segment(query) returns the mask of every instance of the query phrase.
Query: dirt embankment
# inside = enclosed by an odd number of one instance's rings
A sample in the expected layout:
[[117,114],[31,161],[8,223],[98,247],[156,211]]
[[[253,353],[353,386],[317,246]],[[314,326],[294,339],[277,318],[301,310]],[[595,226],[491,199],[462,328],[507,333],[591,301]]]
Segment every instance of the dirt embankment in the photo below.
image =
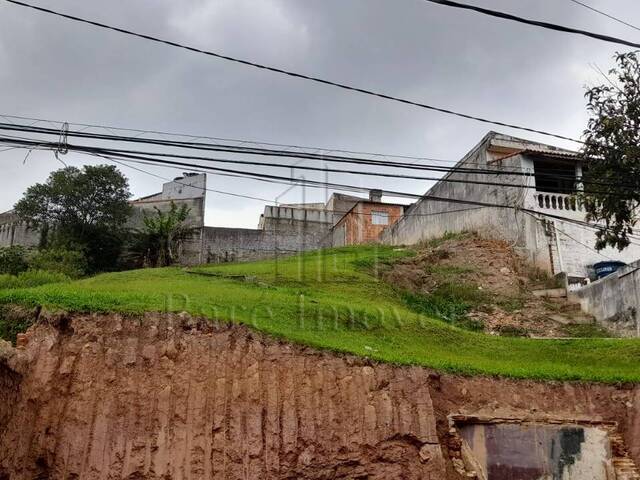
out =
[[472,233],[454,236],[436,241],[421,248],[416,256],[399,261],[383,273],[383,277],[392,285],[421,296],[435,305],[433,310],[426,313],[438,315],[455,323],[463,318],[488,334],[546,337],[582,336],[586,330],[589,335],[608,336],[607,332],[594,326],[588,329],[578,324],[589,320],[580,311],[579,305],[567,303],[566,298],[541,298],[534,295],[533,290],[545,288],[553,284],[553,279],[546,277],[544,273],[534,268],[505,241],[484,238]]
[[377,364],[364,359],[326,353],[279,342],[238,326],[214,325],[184,317],[153,315],[137,318],[106,315],[41,319],[22,341],[23,345],[0,361],[0,400],[10,400],[11,410],[0,410],[0,478],[15,480],[39,478],[218,479],[459,479],[451,460],[457,454],[449,436],[448,415],[461,413],[539,419],[547,417],[617,421],[637,461],[640,457],[640,396],[635,389],[602,385],[552,384],[439,375],[427,369]]

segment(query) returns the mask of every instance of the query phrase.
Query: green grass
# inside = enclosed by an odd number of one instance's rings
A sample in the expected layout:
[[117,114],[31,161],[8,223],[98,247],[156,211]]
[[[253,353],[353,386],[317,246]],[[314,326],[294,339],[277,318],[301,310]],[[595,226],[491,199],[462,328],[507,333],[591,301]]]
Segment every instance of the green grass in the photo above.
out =
[[610,382],[640,380],[640,341],[628,339],[539,340],[490,336],[461,329],[408,308],[400,293],[374,276],[379,262],[384,265],[411,253],[407,250],[368,246],[329,250],[273,261],[200,267],[186,271],[180,268],[151,269],[107,274],[65,284],[54,284],[28,289],[0,290],[0,304],[42,305],[49,310],[137,313],[148,311],[188,312],[195,315],[247,324],[259,330],[294,342],[400,364],[414,364],[462,374],[487,374],[523,378],[567,380],[588,380]]
[[22,288],[30,288],[53,283],[66,282],[70,282],[70,277],[62,273],[39,270],[27,270],[16,275],[4,274],[0,274],[0,290]]
[[562,330],[570,337],[587,338],[608,338],[612,337],[612,333],[600,326],[593,324],[570,324],[564,326]]

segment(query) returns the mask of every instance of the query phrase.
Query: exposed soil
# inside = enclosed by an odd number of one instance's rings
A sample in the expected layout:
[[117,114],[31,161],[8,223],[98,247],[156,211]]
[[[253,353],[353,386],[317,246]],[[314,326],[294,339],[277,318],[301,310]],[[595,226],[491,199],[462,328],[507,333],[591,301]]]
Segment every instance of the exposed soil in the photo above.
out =
[[43,316],[19,342],[19,347],[0,354],[0,478],[15,480],[39,478],[216,479],[460,479],[454,467],[457,453],[449,434],[448,416],[452,414],[507,416],[540,420],[554,418],[616,421],[636,461],[640,459],[640,389],[623,386],[527,382],[482,377],[470,378],[438,374],[425,368],[392,366],[350,356],[330,354],[283,343],[240,326],[213,324],[183,316],[148,315],[141,319],[110,315]]
[[541,337],[565,337],[574,335],[566,326],[551,317],[556,317],[571,322],[572,317],[586,317],[581,313],[578,305],[568,303],[565,298],[556,299],[540,298],[533,295],[532,290],[545,288],[553,282],[516,253],[508,243],[500,240],[482,238],[474,234],[467,234],[438,242],[420,249],[417,255],[400,261],[384,274],[384,278],[391,284],[416,294],[430,296],[446,283],[478,290],[478,294],[466,316],[480,323],[488,334],[518,335]]

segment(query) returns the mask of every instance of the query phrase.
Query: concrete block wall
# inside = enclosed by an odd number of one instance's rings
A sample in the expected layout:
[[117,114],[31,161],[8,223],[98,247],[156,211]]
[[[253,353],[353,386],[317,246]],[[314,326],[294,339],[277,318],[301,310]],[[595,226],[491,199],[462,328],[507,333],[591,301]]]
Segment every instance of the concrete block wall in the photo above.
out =
[[626,337],[640,337],[640,260],[602,279],[592,283],[580,289],[570,293],[570,299],[580,302],[583,311],[594,316],[599,324],[618,335]]
[[252,229],[213,227],[205,227],[203,231],[203,263],[221,263],[239,261],[248,261],[271,258],[277,255],[290,255],[297,252],[317,249],[331,246],[330,228],[325,224],[309,225],[308,223],[292,221],[286,224],[283,220],[283,225],[276,226],[272,225],[270,229]]
[[[640,246],[632,245],[622,252],[612,249],[606,249],[600,252],[595,251],[595,233],[594,229],[546,216],[546,214],[582,221],[586,221],[586,213],[583,209],[572,207],[570,196],[559,194],[548,194],[536,192],[534,178],[517,175],[494,175],[453,172],[445,176],[446,180],[478,181],[505,184],[514,186],[496,186],[468,183],[439,182],[420,200],[406,211],[404,216],[393,226],[384,231],[381,238],[384,243],[395,244],[414,244],[452,232],[475,230],[485,235],[499,238],[509,241],[537,266],[553,274],[564,272],[571,276],[588,277],[593,264],[608,259],[630,262],[640,259]],[[570,153],[560,152],[550,147],[534,144],[498,134],[491,133],[456,165],[471,168],[498,168],[520,172],[533,172],[535,154],[542,152],[557,156],[559,162],[573,159]],[[473,201],[524,208],[539,213],[534,215],[507,208],[480,207],[425,198],[426,196]],[[527,148],[533,148],[533,153],[518,153]],[[510,150],[515,153],[505,155]]]
[[29,225],[25,222],[19,219],[17,215],[10,211],[0,214],[0,247],[6,247],[14,245],[21,245],[29,248],[39,246],[41,235],[39,229]]
[[264,211],[262,220],[264,228],[271,229],[272,222],[285,221],[316,222],[330,224],[332,221],[332,212],[324,209],[312,208],[304,208],[296,206],[274,206],[266,205]]

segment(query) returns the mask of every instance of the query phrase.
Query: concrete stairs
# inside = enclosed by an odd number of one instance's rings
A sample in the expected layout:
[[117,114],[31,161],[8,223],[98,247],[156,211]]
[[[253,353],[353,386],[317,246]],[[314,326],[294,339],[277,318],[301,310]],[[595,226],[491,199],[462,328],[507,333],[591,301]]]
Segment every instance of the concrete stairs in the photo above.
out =
[[545,299],[548,302],[556,305],[557,312],[548,316],[552,320],[563,325],[576,324],[595,324],[595,319],[590,315],[582,312],[580,303],[569,301],[566,288],[554,288],[552,289],[539,289],[531,291],[534,296]]

